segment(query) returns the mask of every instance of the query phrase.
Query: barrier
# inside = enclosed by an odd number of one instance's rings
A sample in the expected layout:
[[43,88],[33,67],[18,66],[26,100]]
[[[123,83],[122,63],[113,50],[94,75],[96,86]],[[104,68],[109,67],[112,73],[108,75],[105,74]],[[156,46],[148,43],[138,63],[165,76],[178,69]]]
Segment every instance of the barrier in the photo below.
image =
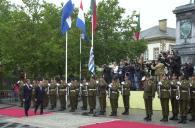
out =
[[11,90],[0,90],[0,103],[13,104],[17,102],[18,102],[18,97],[17,93]]

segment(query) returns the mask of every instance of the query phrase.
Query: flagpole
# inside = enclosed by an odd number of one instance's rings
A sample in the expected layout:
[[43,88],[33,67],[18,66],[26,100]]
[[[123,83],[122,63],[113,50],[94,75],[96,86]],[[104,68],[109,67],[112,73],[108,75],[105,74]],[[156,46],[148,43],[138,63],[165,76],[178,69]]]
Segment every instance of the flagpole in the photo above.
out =
[[67,60],[68,46],[68,32],[66,32],[66,37],[65,50],[65,81],[67,84]]
[[94,26],[94,22],[93,24],[94,20],[93,22],[93,15],[92,18],[92,48],[94,44],[94,30],[93,32]]
[[81,66],[82,66],[81,61],[82,59],[81,60],[82,55],[82,51],[81,42],[82,44],[81,40],[82,42],[81,36],[83,35],[80,35],[80,83],[81,81],[81,70],[82,72]]

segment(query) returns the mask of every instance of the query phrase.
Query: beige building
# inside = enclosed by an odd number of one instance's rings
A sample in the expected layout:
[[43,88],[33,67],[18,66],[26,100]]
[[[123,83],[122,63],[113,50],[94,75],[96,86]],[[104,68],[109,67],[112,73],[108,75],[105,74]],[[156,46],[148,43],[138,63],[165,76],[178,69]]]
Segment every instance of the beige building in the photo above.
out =
[[147,45],[148,47],[144,54],[144,61],[148,61],[155,60],[157,59],[160,52],[162,51],[166,51],[170,50],[170,52],[175,44],[176,36],[176,30],[175,28],[171,28],[167,27],[167,20],[165,19],[162,20],[159,20],[159,25],[152,27],[141,32],[141,38],[146,40],[147,41]]

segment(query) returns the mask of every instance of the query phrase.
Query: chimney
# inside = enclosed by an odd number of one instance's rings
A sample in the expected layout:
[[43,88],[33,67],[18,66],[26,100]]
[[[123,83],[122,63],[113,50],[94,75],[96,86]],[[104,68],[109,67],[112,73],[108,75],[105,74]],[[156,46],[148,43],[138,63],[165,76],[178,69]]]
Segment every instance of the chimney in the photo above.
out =
[[163,20],[159,20],[159,30],[165,32],[167,31],[167,19],[161,19]]

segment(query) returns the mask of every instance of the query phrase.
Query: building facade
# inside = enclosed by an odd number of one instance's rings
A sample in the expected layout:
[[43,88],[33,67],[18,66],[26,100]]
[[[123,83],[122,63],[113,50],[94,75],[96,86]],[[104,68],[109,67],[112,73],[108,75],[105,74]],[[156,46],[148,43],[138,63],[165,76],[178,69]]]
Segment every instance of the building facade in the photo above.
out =
[[157,60],[159,53],[165,51],[170,51],[172,50],[175,43],[176,37],[175,39],[176,30],[173,28],[171,28],[167,27],[167,20],[165,19],[161,20],[159,20],[159,25],[157,26],[152,27],[141,32],[141,38],[147,41],[147,45],[148,47],[144,54],[144,61],[146,61]]

